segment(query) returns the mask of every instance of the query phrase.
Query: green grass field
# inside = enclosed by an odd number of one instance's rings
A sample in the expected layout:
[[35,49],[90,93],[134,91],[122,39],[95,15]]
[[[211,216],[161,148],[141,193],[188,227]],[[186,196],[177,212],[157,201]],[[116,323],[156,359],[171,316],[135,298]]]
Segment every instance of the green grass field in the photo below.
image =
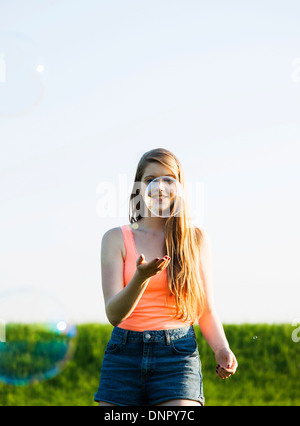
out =
[[[277,325],[255,324],[245,324],[243,325],[224,325],[227,337],[239,363],[239,367],[235,376],[223,381],[216,376],[214,355],[202,336],[198,326],[195,329],[201,357],[206,406],[279,406],[283,405],[300,406],[300,343],[293,343],[291,336],[294,329],[290,324]],[[97,324],[85,324],[77,327],[76,345],[72,355],[60,374],[48,380],[24,385],[17,383],[10,385],[0,382],[0,406],[98,406],[93,401],[93,395],[97,390],[99,382],[101,363],[106,345],[110,337],[112,326]],[[49,368],[53,364],[58,353],[63,356],[67,349],[63,338],[55,340],[55,344],[48,339],[46,332],[42,339],[43,345],[33,337],[35,334],[29,327],[19,326],[7,331],[7,343],[0,343],[0,377],[13,377],[16,370],[20,376],[20,363],[22,363],[23,374],[27,377]],[[10,357],[5,352],[3,345],[9,344],[9,339],[15,339],[18,344],[26,344],[24,357],[16,361],[10,352]],[[35,356],[34,363],[28,354],[33,353],[39,344],[39,357]],[[20,346],[16,346],[16,351],[20,350]]]

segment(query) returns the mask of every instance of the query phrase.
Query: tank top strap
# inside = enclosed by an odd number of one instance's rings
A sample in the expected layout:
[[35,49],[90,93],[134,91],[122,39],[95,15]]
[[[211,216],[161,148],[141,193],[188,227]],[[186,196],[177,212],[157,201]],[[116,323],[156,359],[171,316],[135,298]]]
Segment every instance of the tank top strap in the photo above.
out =
[[132,231],[130,225],[122,225],[121,228],[123,235],[124,244],[126,253],[126,258],[129,256],[133,257],[136,261],[139,256],[137,252]]

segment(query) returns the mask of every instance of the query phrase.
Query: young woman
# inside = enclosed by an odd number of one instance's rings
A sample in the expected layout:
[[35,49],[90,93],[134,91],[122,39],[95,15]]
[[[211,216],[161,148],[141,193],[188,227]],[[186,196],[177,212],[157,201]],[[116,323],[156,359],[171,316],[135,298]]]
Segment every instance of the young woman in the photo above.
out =
[[[130,224],[107,231],[103,236],[101,250],[102,282],[107,318],[114,327],[109,343],[106,348],[101,370],[100,385],[95,397],[100,406],[126,405],[137,406],[142,405],[181,406],[204,405],[201,365],[193,324],[198,321],[202,334],[214,352],[217,364],[216,373],[221,379],[225,379],[235,373],[237,366],[236,358],[230,348],[214,306],[213,294],[212,265],[210,244],[206,233],[191,225],[188,206],[185,202],[179,214],[171,214],[168,218],[152,214],[145,202],[145,187],[156,178],[171,176],[185,189],[183,170],[176,156],[166,149],[154,149],[144,154],[140,160],[137,168],[134,187],[130,199],[129,218]],[[159,183],[157,197],[168,195],[166,182]],[[159,198],[159,202],[164,202],[165,198]]]

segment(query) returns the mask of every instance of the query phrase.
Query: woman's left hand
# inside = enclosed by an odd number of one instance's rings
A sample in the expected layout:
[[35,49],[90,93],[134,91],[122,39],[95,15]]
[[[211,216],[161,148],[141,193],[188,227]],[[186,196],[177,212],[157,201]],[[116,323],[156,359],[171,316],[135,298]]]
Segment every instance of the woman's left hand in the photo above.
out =
[[217,364],[216,369],[216,374],[222,379],[226,379],[235,373],[238,366],[238,364],[235,356],[232,351],[228,348],[225,347],[215,352],[215,356]]

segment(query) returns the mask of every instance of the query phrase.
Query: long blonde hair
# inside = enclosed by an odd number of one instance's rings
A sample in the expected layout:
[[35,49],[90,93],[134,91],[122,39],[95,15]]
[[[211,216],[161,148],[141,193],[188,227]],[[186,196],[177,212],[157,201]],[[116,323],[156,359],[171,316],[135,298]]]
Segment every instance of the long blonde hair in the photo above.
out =
[[[194,322],[200,317],[203,312],[206,298],[200,271],[200,248],[203,235],[200,229],[191,225],[189,206],[185,201],[180,215],[171,216],[166,220],[165,229],[167,255],[171,257],[170,263],[167,269],[168,279],[169,296],[173,295],[175,299],[176,311],[176,317],[182,320],[190,320]],[[137,211],[143,211],[143,206],[137,207],[136,198],[139,193],[136,189],[136,184],[141,182],[145,169],[150,163],[157,162],[171,170],[183,188],[186,200],[187,192],[185,186],[185,180],[182,167],[176,156],[171,152],[162,148],[157,148],[144,153],[139,162],[137,167],[133,189],[129,201],[129,220],[131,224],[137,222],[144,216]]]

